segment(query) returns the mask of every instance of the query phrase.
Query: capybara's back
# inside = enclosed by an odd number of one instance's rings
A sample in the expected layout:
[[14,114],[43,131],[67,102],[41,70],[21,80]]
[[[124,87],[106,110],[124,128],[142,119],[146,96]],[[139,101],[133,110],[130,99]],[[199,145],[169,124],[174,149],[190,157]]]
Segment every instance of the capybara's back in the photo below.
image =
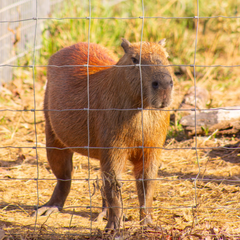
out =
[[123,38],[122,46],[125,52],[124,56],[117,62],[113,54],[105,48],[95,44],[80,43],[60,50],[50,58],[47,77],[48,79],[44,104],[46,124],[46,141],[48,161],[58,181],[51,199],[43,207],[38,210],[39,214],[49,213],[62,208],[70,189],[72,173],[72,154],[76,152],[100,160],[104,187],[103,208],[108,210],[108,222],[106,228],[116,229],[120,227],[122,213],[120,191],[118,182],[127,159],[131,161],[134,167],[133,171],[137,180],[137,188],[140,206],[140,219],[142,224],[151,223],[151,208],[155,182],[150,180],[156,178],[160,159],[160,155],[165,139],[169,122],[169,106],[171,102],[173,85],[172,72],[167,59],[168,55],[164,47],[165,41],[163,40],[158,43],[145,42],[132,44]]
[[[90,44],[88,48],[88,43],[82,42],[62,49],[53,55],[51,57],[49,61],[49,65],[62,66],[66,65],[69,66],[79,66],[77,67],[71,67],[65,68],[65,70],[69,69],[71,71],[67,71],[68,77],[76,75],[86,76],[87,72],[86,64],[97,67],[89,67],[89,75],[93,74],[106,68],[100,66],[114,65],[117,61],[116,56],[112,52],[98,44]],[[62,74],[59,72],[59,68],[48,67],[48,78],[56,74]],[[54,72],[57,71],[58,73]],[[89,59],[89,64],[88,62]]]

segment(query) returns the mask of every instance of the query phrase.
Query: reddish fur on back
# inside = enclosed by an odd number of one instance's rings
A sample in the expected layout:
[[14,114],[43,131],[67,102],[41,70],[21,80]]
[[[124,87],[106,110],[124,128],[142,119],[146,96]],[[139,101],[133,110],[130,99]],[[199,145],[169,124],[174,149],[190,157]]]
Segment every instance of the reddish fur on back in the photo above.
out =
[[[87,65],[88,57],[88,50],[89,52],[89,75],[91,75],[95,73],[103,70],[109,68],[109,67],[99,67],[101,66],[110,66],[116,64],[117,60],[118,60],[116,56],[110,51],[106,48],[100,45],[92,43],[91,43],[88,48],[88,43],[82,42],[73,45],[65,48],[59,51],[56,59],[53,54],[49,62],[49,65],[55,65],[59,66],[68,65]],[[79,68],[70,68],[74,75],[74,71],[76,71],[78,75],[80,74],[86,76],[87,72],[87,66],[83,66]],[[91,65],[98,66],[100,66],[98,67],[91,67]],[[69,59],[69,55],[71,56]]]

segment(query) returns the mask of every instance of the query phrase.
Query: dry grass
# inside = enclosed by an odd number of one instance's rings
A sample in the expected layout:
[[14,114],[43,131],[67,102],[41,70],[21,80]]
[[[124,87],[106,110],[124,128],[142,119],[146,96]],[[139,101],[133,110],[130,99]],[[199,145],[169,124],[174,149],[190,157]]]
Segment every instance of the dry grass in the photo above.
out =
[[[139,227],[138,201],[136,192],[134,179],[131,173],[131,165],[128,165],[123,176],[122,198],[123,196],[125,218],[124,227],[121,233],[126,239],[164,239],[198,239],[202,237],[215,238],[222,236],[231,239],[240,237],[240,222],[239,217],[240,201],[239,183],[240,171],[240,163],[239,150],[233,148],[238,142],[238,138],[232,137],[211,138],[197,137],[197,146],[201,148],[197,152],[193,149],[185,149],[195,147],[195,138],[176,141],[173,137],[167,140],[162,156],[162,164],[159,172],[158,181],[153,204],[154,212],[154,221],[156,228],[143,229]],[[45,154],[44,124],[42,111],[36,111],[37,153],[35,148],[36,140],[34,125],[34,113],[30,111],[2,111],[0,134],[1,149],[0,154],[0,190],[1,194],[0,227],[4,229],[7,236],[14,239],[70,239],[79,239],[87,237],[92,234],[91,239],[112,238],[106,235],[102,236],[106,221],[97,222],[96,218],[101,211],[101,194],[97,187],[99,182],[101,186],[99,166],[98,160],[90,160],[90,181],[87,180],[88,172],[88,159],[79,155],[75,155],[74,162],[75,170],[71,193],[68,198],[63,211],[50,216],[36,218],[31,216],[34,205],[41,205],[47,201],[51,195],[56,182],[47,162]],[[3,89],[1,96],[0,109],[8,108],[13,110],[34,109],[33,87],[29,79],[31,74],[26,71],[24,81],[17,77],[11,85]],[[36,99],[36,109],[42,109],[43,89],[44,76],[40,75],[35,85]],[[230,103],[237,98],[232,88]],[[234,149],[213,149],[219,146],[229,146]],[[183,93],[181,86],[177,84],[176,93]],[[193,181],[199,173],[198,180]]]

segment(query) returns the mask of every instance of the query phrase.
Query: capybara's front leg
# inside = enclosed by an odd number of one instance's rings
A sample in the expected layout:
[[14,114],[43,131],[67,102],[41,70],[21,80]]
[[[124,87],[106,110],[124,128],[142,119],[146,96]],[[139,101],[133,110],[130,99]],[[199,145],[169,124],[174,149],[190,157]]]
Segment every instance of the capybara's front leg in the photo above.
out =
[[159,165],[157,162],[152,159],[151,158],[151,162],[146,161],[149,159],[145,159],[145,163],[144,165],[141,161],[137,164],[134,167],[135,176],[137,181],[136,182],[139,201],[140,207],[140,221],[141,225],[145,225],[152,224],[152,218],[151,214],[152,210],[152,205],[153,197],[155,186],[156,178]]
[[107,172],[103,172],[103,178],[104,190],[106,194],[106,198],[108,210],[108,222],[106,226],[106,229],[119,229],[121,225],[122,217],[122,207],[121,190],[121,186],[117,179],[116,174],[113,170],[109,173]]
[[[106,159],[101,159],[101,165],[103,182],[104,192],[106,200],[106,204],[108,208],[108,222],[106,226],[106,230],[111,229],[119,229],[121,225],[122,219],[122,204],[121,187],[121,183],[117,180],[121,177],[121,173],[124,165],[125,160],[121,159],[112,159],[104,158]],[[120,154],[113,154],[110,156],[115,156]]]
[[[48,215],[52,213],[62,209],[66,199],[70,191],[71,184],[71,180],[73,168],[72,161],[73,152],[67,149],[63,150],[54,149],[48,148],[47,151],[47,155],[48,161],[53,172],[57,179],[57,184],[51,197],[49,201],[37,210],[37,215]],[[46,126],[46,146],[49,147],[59,148],[63,148],[62,144],[54,137],[53,133],[49,132]]]

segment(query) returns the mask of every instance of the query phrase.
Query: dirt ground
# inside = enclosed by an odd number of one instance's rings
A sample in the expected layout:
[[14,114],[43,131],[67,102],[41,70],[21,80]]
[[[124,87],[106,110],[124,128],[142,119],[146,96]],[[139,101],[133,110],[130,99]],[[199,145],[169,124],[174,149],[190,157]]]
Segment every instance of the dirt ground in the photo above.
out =
[[[31,78],[31,72],[26,71],[24,78],[16,78],[13,84],[2,89],[0,101],[0,201],[0,237],[3,230],[5,235],[4,239],[102,239],[178,239],[240,239],[240,188],[240,161],[239,136],[202,136],[190,138],[176,130],[176,137],[168,137],[161,157],[162,161],[158,174],[157,185],[154,197],[153,208],[154,227],[143,228],[139,227],[139,219],[138,202],[134,179],[131,172],[131,164],[127,165],[123,178],[122,194],[124,211],[124,225],[122,231],[115,236],[104,235],[106,220],[100,221],[95,220],[101,211],[101,193],[99,189],[101,182],[99,162],[76,154],[74,158],[74,174],[71,192],[62,212],[53,214],[48,217],[33,217],[34,206],[44,204],[51,196],[56,181],[47,162],[45,151],[44,121],[42,109],[43,107],[44,77],[33,85]],[[216,102],[221,100],[227,106],[239,105],[240,89],[233,87],[228,89],[228,94],[218,92],[214,100]],[[176,86],[177,99],[174,105],[178,105],[185,93],[184,86]],[[38,111],[28,111],[34,108]],[[175,127],[171,125],[170,130]],[[197,140],[197,151],[195,148]],[[36,122],[34,126],[34,117]]]

